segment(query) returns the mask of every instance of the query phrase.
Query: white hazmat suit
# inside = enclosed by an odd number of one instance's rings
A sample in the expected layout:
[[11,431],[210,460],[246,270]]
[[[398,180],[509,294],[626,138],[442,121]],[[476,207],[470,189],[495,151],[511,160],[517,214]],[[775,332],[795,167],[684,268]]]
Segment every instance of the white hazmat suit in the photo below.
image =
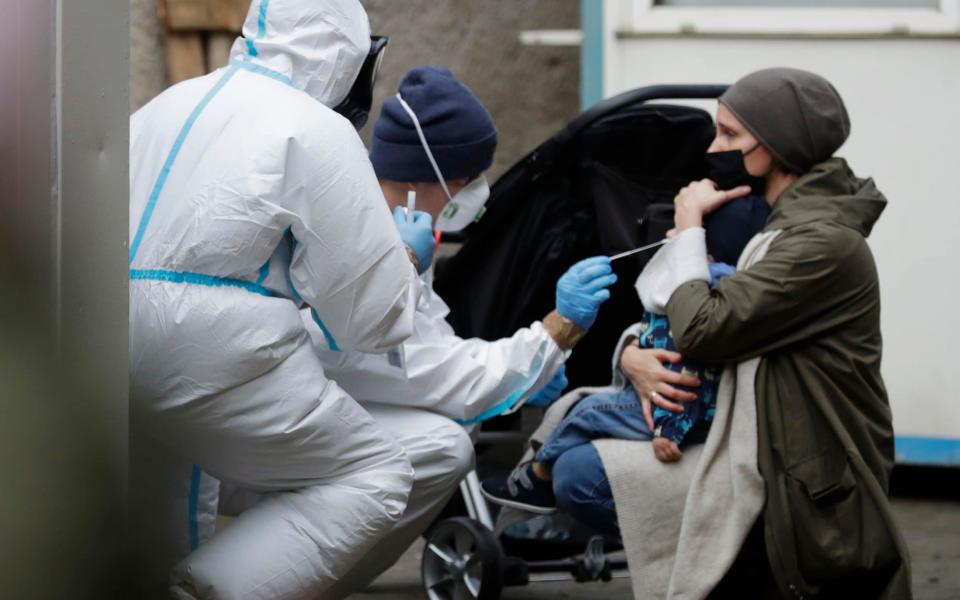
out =
[[[494,341],[459,338],[446,320],[450,308],[430,289],[428,272],[417,310],[413,334],[405,343],[385,354],[332,350],[327,336],[307,309],[300,314],[328,376],[346,389],[405,450],[414,468],[414,482],[402,520],[344,576],[321,596],[325,599],[342,598],[361,590],[395,562],[437,516],[473,466],[473,443],[467,432],[479,421],[516,410],[557,373],[567,356],[539,322],[517,331],[512,337]],[[237,514],[260,499],[258,495],[229,484],[223,486],[218,509],[225,514]],[[203,479],[204,498],[216,498],[215,482]],[[206,523],[214,520],[217,507],[206,503],[201,514]]]
[[[386,205],[362,143],[350,123],[330,109],[346,97],[370,45],[368,20],[357,0],[255,0],[227,67],[168,89],[131,118],[131,172],[130,323],[132,406],[132,502],[148,523],[134,532],[180,537],[196,549],[175,567],[171,590],[177,596],[188,585],[204,598],[311,598],[332,585],[402,516],[413,473],[402,449],[339,386],[327,378],[298,313],[301,301],[312,307],[323,324],[323,335],[345,351],[378,352],[401,344],[411,333],[420,285]],[[203,505],[213,502],[200,469],[222,481],[260,493],[260,501],[211,538],[212,521],[202,519]],[[186,553],[174,541],[156,540],[155,555]],[[188,497],[172,497],[165,488],[178,480]]]
[[327,374],[363,405],[370,403],[422,409],[443,415],[462,425],[472,425],[493,417],[515,411],[530,396],[546,384],[563,364],[567,356],[539,322],[518,330],[513,336],[494,341],[459,338],[446,320],[450,307],[424,283],[425,289],[419,300],[412,335],[401,346],[386,353],[375,354],[358,351],[336,351],[331,348],[329,341],[309,311],[302,311],[301,316]]
[[428,287],[419,300],[413,335],[398,348],[386,354],[334,351],[308,311],[301,313],[316,350],[324,364],[325,371],[366,408],[380,427],[393,434],[406,451],[416,475],[405,514],[393,530],[322,597],[339,599],[359,590],[392,565],[435,518],[473,466],[473,446],[464,429],[488,418],[516,410],[530,396],[550,381],[568,357],[539,322],[517,331],[513,336],[495,341],[459,338],[446,320],[450,308]]

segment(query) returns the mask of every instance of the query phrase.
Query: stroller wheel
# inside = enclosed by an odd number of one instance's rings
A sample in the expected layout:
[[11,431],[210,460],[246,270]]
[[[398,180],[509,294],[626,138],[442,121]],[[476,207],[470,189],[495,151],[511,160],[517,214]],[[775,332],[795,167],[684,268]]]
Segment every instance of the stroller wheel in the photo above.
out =
[[503,586],[503,555],[496,537],[490,530],[476,521],[465,517],[453,517],[436,524],[427,538],[421,565],[424,590],[430,600],[498,600]]

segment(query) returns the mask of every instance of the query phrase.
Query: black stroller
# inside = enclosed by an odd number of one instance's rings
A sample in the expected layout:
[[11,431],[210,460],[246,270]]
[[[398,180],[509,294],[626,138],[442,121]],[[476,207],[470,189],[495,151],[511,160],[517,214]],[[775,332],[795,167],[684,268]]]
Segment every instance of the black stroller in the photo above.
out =
[[[700,108],[652,102],[673,99],[713,99],[727,88],[721,85],[667,85],[639,88],[609,99],[586,111],[511,168],[493,186],[485,217],[464,231],[460,253],[437,266],[435,288],[451,307],[450,321],[459,336],[493,340],[504,337],[542,317],[554,307],[554,283],[571,264],[583,258],[599,254],[611,255],[662,239],[673,220],[672,199],[681,187],[706,175],[704,155],[715,133],[712,117]],[[607,552],[620,550],[618,540],[610,540],[562,518],[553,524],[553,539],[532,540],[493,534],[495,511],[480,494],[478,473],[472,472],[461,484],[461,492],[428,532],[422,564],[423,585],[430,600],[497,599],[504,585],[524,585],[534,580],[572,578],[582,582],[604,580],[625,572],[625,561],[611,559]],[[609,383],[611,375],[611,353],[623,329],[636,321],[643,310],[632,285],[651,253],[642,253],[614,264],[619,279],[596,322],[566,364],[571,388]],[[478,471],[486,476],[494,460],[487,458],[500,452],[503,467],[502,448],[512,441],[519,450],[527,435],[517,430],[517,414],[486,422],[478,440]],[[569,535],[554,535],[565,522],[570,525]]]

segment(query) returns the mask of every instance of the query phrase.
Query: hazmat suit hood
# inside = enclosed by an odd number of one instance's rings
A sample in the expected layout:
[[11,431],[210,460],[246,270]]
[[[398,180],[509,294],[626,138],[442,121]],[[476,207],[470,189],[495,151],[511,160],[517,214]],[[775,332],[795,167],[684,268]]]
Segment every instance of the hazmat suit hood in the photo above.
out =
[[765,227],[766,231],[782,229],[813,222],[833,222],[856,230],[866,238],[888,203],[871,178],[864,179],[856,177],[844,159],[835,157],[816,165],[806,174],[797,179],[777,200]]
[[289,78],[295,86],[329,108],[335,107],[345,99],[359,73],[370,47],[370,31],[368,17],[358,0],[253,0],[244,24],[242,36],[236,40],[231,51],[231,60],[247,61],[263,66]]

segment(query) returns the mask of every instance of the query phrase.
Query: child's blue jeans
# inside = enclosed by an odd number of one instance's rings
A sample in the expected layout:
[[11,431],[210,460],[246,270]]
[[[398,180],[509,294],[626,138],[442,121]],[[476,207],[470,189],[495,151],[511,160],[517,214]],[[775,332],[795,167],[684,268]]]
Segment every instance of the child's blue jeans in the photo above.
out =
[[615,537],[619,536],[614,500],[600,457],[590,442],[594,439],[611,438],[634,440],[652,440],[652,435],[643,416],[641,404],[634,389],[629,387],[619,392],[589,396],[578,402],[537,452],[534,460],[553,467],[553,484],[558,506],[579,520],[602,532]]
[[595,439],[611,438],[618,439],[648,441],[653,437],[644,418],[640,401],[633,387],[629,386],[621,391],[590,396],[582,399],[574,406],[548,438],[535,455],[536,461],[552,467],[554,462],[564,453],[575,447],[589,443]]

